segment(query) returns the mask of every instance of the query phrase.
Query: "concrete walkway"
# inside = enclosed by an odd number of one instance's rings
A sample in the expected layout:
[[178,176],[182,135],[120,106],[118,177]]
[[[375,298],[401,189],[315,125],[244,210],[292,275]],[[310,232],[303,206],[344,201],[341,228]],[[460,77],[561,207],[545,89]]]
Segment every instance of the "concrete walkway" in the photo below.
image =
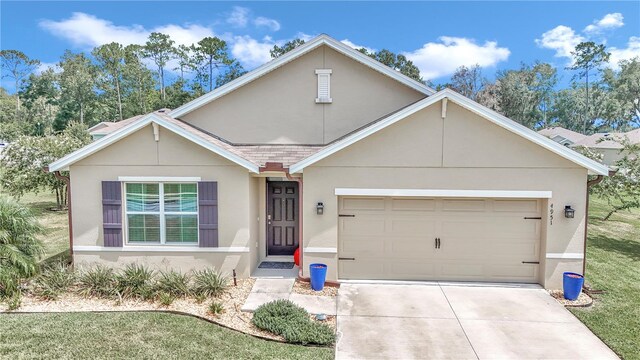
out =
[[338,338],[336,349],[336,359],[617,359],[616,355],[582,323],[557,302],[542,288],[530,286],[485,286],[443,285],[435,283],[424,285],[341,284],[338,296]]
[[261,278],[256,280],[249,295],[241,309],[242,311],[251,312],[255,311],[259,306],[272,301],[280,299],[287,299],[302,307],[311,314],[317,314],[336,315],[336,298],[329,296],[320,296],[292,293],[292,289],[296,279],[265,279]]

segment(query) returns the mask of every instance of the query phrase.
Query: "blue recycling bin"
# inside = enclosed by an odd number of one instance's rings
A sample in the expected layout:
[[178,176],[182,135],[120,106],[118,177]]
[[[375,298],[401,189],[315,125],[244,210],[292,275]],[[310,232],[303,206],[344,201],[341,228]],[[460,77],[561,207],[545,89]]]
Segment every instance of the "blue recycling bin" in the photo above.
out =
[[311,288],[315,291],[319,291],[323,290],[326,278],[327,266],[326,264],[317,263],[309,264],[310,268],[310,278]]
[[584,279],[583,275],[571,272],[563,272],[563,294],[565,299],[570,300],[574,300],[578,298],[581,292],[584,283]]

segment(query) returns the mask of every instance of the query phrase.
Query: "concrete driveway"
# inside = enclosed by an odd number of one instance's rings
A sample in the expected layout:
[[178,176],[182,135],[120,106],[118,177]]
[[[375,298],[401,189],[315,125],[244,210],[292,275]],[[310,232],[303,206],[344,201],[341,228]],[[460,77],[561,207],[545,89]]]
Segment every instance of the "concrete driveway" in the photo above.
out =
[[540,287],[511,285],[470,285],[433,283],[421,285],[342,284],[339,291],[337,316],[338,339],[336,349],[336,359],[584,359],[618,359],[616,355],[584,325]]

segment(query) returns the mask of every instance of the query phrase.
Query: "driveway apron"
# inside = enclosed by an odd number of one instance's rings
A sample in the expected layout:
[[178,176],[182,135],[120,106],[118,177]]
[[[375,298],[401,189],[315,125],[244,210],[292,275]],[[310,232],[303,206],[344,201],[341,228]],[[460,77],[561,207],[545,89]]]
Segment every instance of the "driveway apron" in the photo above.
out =
[[341,284],[338,296],[337,322],[338,336],[336,351],[336,359],[588,359],[618,359],[615,354],[583,324],[541,288],[527,285],[440,284],[436,283],[403,285],[387,284],[349,284]]

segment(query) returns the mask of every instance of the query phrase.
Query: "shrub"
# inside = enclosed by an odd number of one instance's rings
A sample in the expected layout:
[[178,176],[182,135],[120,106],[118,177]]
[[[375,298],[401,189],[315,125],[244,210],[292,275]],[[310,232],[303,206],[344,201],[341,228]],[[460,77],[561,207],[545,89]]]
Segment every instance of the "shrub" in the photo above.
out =
[[38,259],[44,252],[41,242],[36,237],[42,230],[35,217],[28,208],[9,198],[0,195],[0,299],[12,296],[19,291],[19,283],[23,279],[36,275],[38,271]]
[[154,271],[150,270],[143,265],[141,265],[130,263],[120,273],[116,275],[116,290],[123,298],[137,298],[148,299],[153,296],[153,283]]
[[228,286],[228,278],[214,269],[210,268],[203,270],[194,272],[193,281],[193,293],[197,295],[208,297],[212,296],[216,297],[224,293]]
[[158,296],[158,300],[160,301],[161,305],[169,307],[174,301],[175,299],[175,296],[169,293],[164,292],[160,292]]
[[60,294],[68,290],[75,282],[76,276],[72,269],[66,264],[61,262],[57,262],[50,265],[43,269],[42,273],[34,279],[32,291],[38,297],[48,300],[54,300],[58,298]]
[[255,326],[261,329],[269,331],[275,334],[283,336],[287,342],[293,343],[306,344],[329,345],[335,341],[335,335],[332,329],[325,324],[317,323],[311,320],[307,311],[288,300],[277,300],[258,307],[255,312],[252,321]]
[[83,272],[79,277],[80,293],[85,296],[110,297],[116,295],[116,277],[113,269],[100,265],[99,265]]
[[223,303],[215,302],[215,301],[211,303],[208,308],[209,312],[214,315],[222,314],[224,312],[224,308],[222,304]]
[[166,272],[161,272],[156,284],[156,290],[160,293],[166,293],[171,295],[174,297],[182,297],[190,295],[189,286],[190,278],[188,274],[183,274],[174,270]]
[[14,293],[8,298],[7,303],[7,307],[9,311],[17,310],[21,305],[22,298],[21,291],[20,293],[19,291]]

